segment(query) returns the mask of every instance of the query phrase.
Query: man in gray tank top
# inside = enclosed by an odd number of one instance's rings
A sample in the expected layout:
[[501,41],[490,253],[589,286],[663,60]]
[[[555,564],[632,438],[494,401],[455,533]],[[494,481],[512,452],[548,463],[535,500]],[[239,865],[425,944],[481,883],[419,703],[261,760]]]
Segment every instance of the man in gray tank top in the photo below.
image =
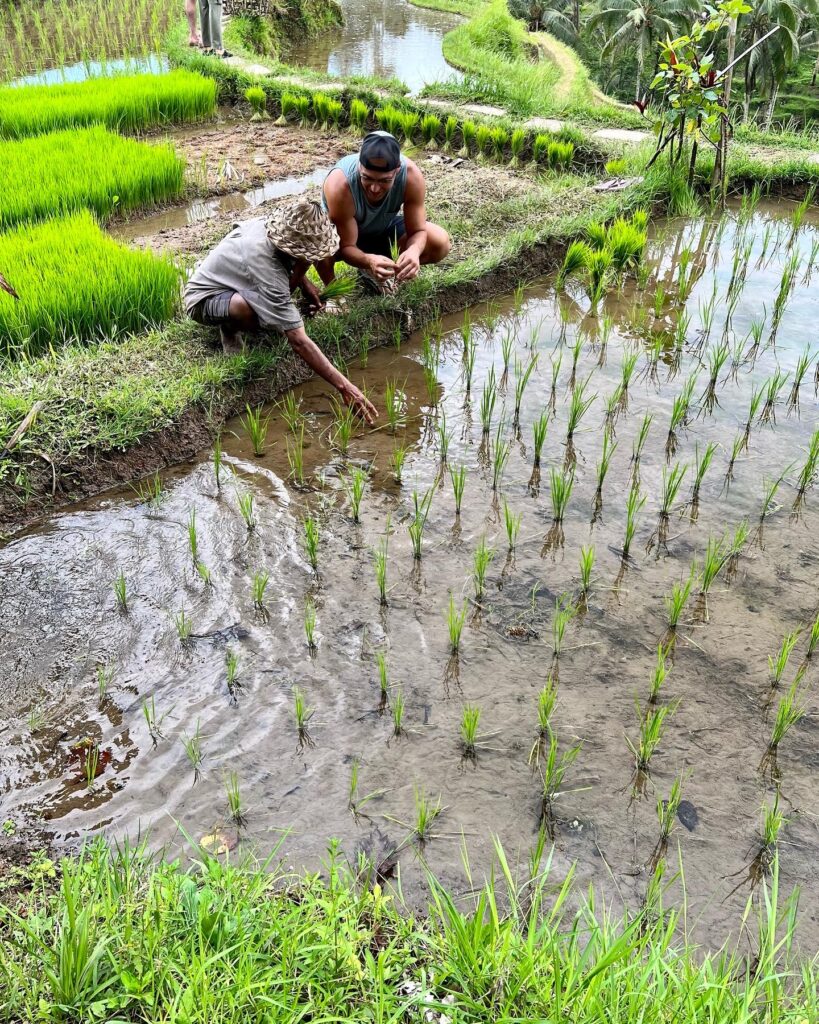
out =
[[[425,201],[426,186],[422,173],[414,162],[402,155],[397,140],[387,132],[379,131],[365,136],[359,153],[341,159],[326,178],[323,188],[323,204],[341,237],[339,251],[331,258],[315,265],[325,284],[332,280],[335,262],[339,260],[359,269],[382,291],[414,278],[423,264],[438,263],[447,256],[451,248],[450,237],[444,229],[426,220]],[[399,255],[393,261],[391,250],[396,243]]]

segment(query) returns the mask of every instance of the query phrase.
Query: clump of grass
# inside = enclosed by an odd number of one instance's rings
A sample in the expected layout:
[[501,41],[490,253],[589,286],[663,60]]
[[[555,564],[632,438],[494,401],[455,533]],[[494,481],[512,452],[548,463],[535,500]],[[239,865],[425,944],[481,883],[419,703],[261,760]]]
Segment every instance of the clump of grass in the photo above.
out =
[[488,546],[485,537],[481,537],[473,556],[473,570],[472,574],[475,592],[476,601],[480,604],[483,598],[485,591],[486,576],[490,565],[495,556],[495,550]]
[[457,655],[460,650],[461,638],[466,618],[467,610],[467,604],[464,600],[459,610],[455,605],[454,597],[451,593],[447,613],[447,626],[448,630],[450,651],[452,655]]
[[414,560],[420,560],[422,556],[422,546],[423,536],[434,492],[430,488],[420,500],[417,490],[413,493],[414,511],[412,520],[408,528],[412,545],[413,555]]
[[305,602],[303,617],[305,636],[308,649],[311,653],[317,650],[316,634],[317,616],[315,603],[309,596]]
[[262,417],[263,410],[261,406],[253,410],[247,404],[246,409],[246,416],[240,420],[251,442],[255,457],[261,457],[264,453],[269,424],[271,416]]
[[245,826],[247,822],[246,809],[241,794],[238,773],[232,770],[225,774],[223,781],[227,800],[229,813],[236,826],[240,828]]
[[128,607],[127,582],[123,570],[120,571],[114,581],[113,586],[116,601],[118,609],[123,613],[127,613]]
[[313,746],[313,742],[309,730],[309,724],[314,714],[314,710],[307,706],[306,700],[303,691],[296,685],[293,689],[294,709],[294,714],[297,731],[299,746],[303,748]]
[[315,518],[311,516],[306,516],[303,521],[303,527],[305,548],[311,567],[314,572],[318,573],[318,561],[319,531],[318,524]]
[[449,471],[455,502],[455,512],[456,516],[460,516],[461,512],[463,497],[467,475],[467,468],[463,465],[456,467],[449,466]]
[[466,758],[474,760],[477,755],[477,745],[478,731],[481,715],[481,709],[476,705],[466,704],[463,710],[460,729],[462,755]]

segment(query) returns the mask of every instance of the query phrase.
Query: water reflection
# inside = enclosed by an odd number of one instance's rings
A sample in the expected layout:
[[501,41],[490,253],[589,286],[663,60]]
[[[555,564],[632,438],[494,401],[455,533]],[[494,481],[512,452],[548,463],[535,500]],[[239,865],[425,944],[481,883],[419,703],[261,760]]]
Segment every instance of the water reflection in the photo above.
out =
[[104,61],[85,61],[62,67],[43,70],[37,73],[15,79],[9,84],[13,86],[50,85],[83,81],[89,79],[124,74],[161,74],[170,70],[167,58],[155,54],[144,58],[127,58]]

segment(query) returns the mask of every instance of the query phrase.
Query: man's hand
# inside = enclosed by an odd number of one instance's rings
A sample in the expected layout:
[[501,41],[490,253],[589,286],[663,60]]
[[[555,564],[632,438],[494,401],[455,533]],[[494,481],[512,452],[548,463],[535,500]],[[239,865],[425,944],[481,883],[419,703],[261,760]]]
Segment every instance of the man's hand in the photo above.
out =
[[376,408],[366,397],[363,392],[349,381],[339,387],[339,391],[345,403],[352,408],[366,421],[368,425],[373,425],[378,416]]
[[299,284],[302,293],[307,301],[312,313],[316,313],[321,311],[325,308],[325,304],[321,298],[318,290],[314,284],[305,277]]
[[396,264],[397,269],[396,278],[399,283],[409,281],[413,279],[418,275],[420,268],[420,259],[419,255],[415,249],[411,247],[402,252]]
[[396,273],[397,264],[390,258],[377,255],[370,255],[368,262],[368,269],[373,276],[381,283],[385,283],[395,277]]

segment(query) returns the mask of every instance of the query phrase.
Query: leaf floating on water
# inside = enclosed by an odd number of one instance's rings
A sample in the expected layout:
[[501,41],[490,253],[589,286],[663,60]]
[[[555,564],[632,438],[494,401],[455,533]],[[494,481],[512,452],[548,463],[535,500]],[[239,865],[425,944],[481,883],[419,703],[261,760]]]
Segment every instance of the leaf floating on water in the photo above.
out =
[[204,835],[200,841],[200,846],[207,852],[215,856],[223,855],[234,850],[238,844],[238,834],[234,832],[228,832],[217,829],[212,833]]

